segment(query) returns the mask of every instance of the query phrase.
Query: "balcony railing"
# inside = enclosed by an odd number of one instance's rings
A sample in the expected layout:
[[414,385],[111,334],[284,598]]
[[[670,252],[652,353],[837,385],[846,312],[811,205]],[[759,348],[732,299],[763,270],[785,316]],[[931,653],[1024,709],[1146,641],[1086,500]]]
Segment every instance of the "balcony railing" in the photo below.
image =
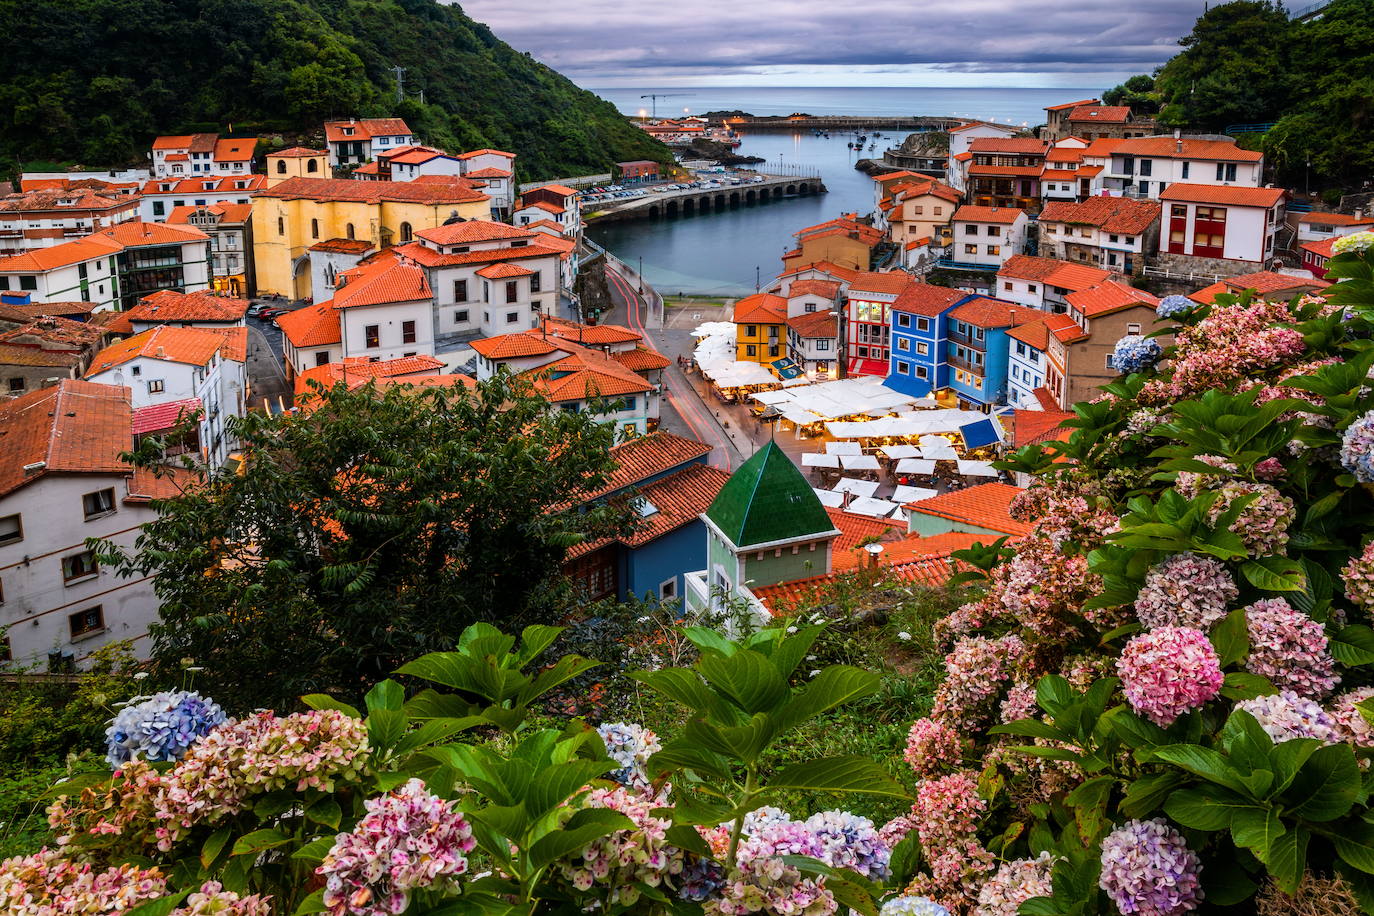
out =
[[950,351],[946,356],[946,362],[952,366],[976,373],[981,377],[985,372],[985,368],[983,364],[959,356]]

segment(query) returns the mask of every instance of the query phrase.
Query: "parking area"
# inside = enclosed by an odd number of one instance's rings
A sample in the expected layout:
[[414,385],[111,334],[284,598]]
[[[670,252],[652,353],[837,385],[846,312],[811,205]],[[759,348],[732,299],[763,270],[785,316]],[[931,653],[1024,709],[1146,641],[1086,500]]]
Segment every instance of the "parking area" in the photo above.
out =
[[615,184],[590,188],[579,193],[580,203],[584,206],[682,192],[704,190],[717,190],[733,186],[737,187],[765,182],[766,178],[750,170],[731,169],[722,166],[694,171],[692,181],[664,182],[625,185]]

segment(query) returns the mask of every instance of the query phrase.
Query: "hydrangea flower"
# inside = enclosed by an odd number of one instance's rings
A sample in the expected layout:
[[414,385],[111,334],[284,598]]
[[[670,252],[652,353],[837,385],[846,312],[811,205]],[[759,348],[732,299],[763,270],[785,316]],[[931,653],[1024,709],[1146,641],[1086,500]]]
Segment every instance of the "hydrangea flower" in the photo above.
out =
[[223,890],[220,883],[212,881],[204,883],[199,890],[190,894],[183,905],[173,910],[169,916],[269,916],[272,911],[270,899],[255,895],[241,896],[235,892]]
[[1274,695],[1258,697],[1238,702],[1234,708],[1251,714],[1270,737],[1277,743],[1297,738],[1313,738],[1329,743],[1335,743],[1341,739],[1336,721],[1315,701],[1301,697],[1291,691],[1286,690]]
[[1227,614],[1227,605],[1238,597],[1239,590],[1223,563],[1213,558],[1189,553],[1171,555],[1149,570],[1135,601],[1135,610],[1142,624],[1147,628],[1166,626],[1187,627],[1204,631]]
[[1026,684],[1018,683],[1011,688],[1000,706],[1000,720],[1004,724],[1032,717],[1039,712],[1035,687]]
[[1374,609],[1374,541],[1370,541],[1358,557],[1353,557],[1342,571],[1342,580],[1346,597],[1351,603],[1368,612]]
[[1193,628],[1165,626],[1134,636],[1127,644],[1117,665],[1124,695],[1134,710],[1162,727],[1170,725],[1183,713],[1197,708],[1216,696],[1222,685],[1223,677],[1216,652],[1204,634]]
[[1111,359],[1111,366],[1124,375],[1142,371],[1154,365],[1162,355],[1162,348],[1155,340],[1136,334],[1122,337],[1116,344]]
[[979,796],[977,774],[970,771],[961,771],[947,776],[923,781],[918,787],[912,811],[921,843],[927,850],[954,845],[973,836],[977,829],[977,820],[986,811],[986,802]]
[[1199,877],[1201,866],[1197,855],[1188,848],[1183,837],[1161,817],[1149,820],[1130,820],[1103,839],[1101,850],[1102,869],[1098,884],[1108,895],[1122,914],[1148,916],[1171,916],[1195,910],[1204,896]]
[[1004,683],[1010,679],[1012,666],[1025,650],[1024,642],[1013,633],[995,639],[979,636],[964,637],[957,642],[945,659],[946,677],[937,690],[932,717],[961,728],[976,728],[992,709]]
[[881,906],[879,916],[951,916],[950,911],[946,908],[923,896],[902,896],[892,898],[884,902]]
[[1340,461],[1343,467],[1350,472],[1362,483],[1374,483],[1374,410],[1354,421],[1342,434],[1342,444],[1340,452]]
[[347,913],[362,916],[392,916],[406,911],[412,891],[431,888],[442,891],[457,890],[456,877],[467,871],[466,853],[475,846],[470,825],[451,803],[428,792],[422,780],[412,779],[395,791],[364,802],[367,812],[351,832],[340,834],[316,872],[326,879],[323,902],[333,916]]
[[821,843],[823,850],[821,860],[831,867],[847,868],[873,880],[885,879],[890,871],[890,851],[871,820],[845,811],[830,810],[817,813],[806,820],[805,825]]
[[1209,521],[1215,523],[1229,508],[1235,500],[1252,494],[1256,497],[1243,508],[1229,529],[1240,538],[1250,555],[1255,557],[1281,554],[1289,541],[1288,528],[1297,519],[1296,505],[1270,484],[1242,481],[1225,481],[1217,488],[1220,495],[1208,513]]
[[1363,231],[1337,238],[1333,244],[1333,254],[1362,253],[1374,247],[1374,232],[1368,231]]
[[614,789],[595,789],[583,801],[584,807],[608,809],[626,815],[635,826],[631,829],[618,830],[594,840],[559,866],[563,875],[577,890],[586,891],[596,885],[603,889],[611,902],[627,906],[637,903],[641,895],[641,886],[658,887],[684,868],[684,852],[666,841],[666,833],[672,822],[652,816],[651,811],[659,804],[646,796],[618,787]]
[[1316,699],[1328,695],[1340,679],[1334,672],[1334,661],[1328,652],[1328,640],[1322,624],[1294,609],[1282,598],[1259,600],[1245,609],[1246,622],[1250,643],[1250,653],[1245,666],[1249,672],[1268,678],[1279,689],[1289,689],[1302,696]]
[[1162,298],[1156,309],[1157,317],[1168,318],[1194,307],[1197,304],[1187,297],[1182,295],[1172,295]]
[[1374,697],[1374,687],[1367,687],[1354,688],[1336,697],[1331,703],[1327,713],[1335,723],[1337,735],[1340,739],[1358,746],[1367,746],[1374,745],[1374,729],[1355,706],[1360,703]]
[[737,863],[720,889],[719,896],[706,901],[703,908],[709,916],[743,916],[754,913],[778,914],[782,916],[828,916],[839,907],[831,892],[825,889],[824,880],[805,876],[797,869],[784,863],[780,856],[797,855],[819,858],[825,853],[822,843],[804,824],[791,821],[778,821],[765,825],[742,841],[737,849]]
[[657,734],[636,723],[603,723],[596,730],[604,742],[608,756],[620,767],[607,774],[609,778],[624,785],[643,791],[649,789],[650,783],[647,771],[648,759],[663,748]]
[[928,718],[923,718],[915,721],[910,729],[903,757],[918,777],[929,778],[959,765],[968,743],[959,731],[944,723]]
[[46,847],[31,855],[15,857],[0,862],[0,911],[10,916],[97,916],[123,912],[142,902],[164,896],[167,889],[165,877],[158,868],[143,869],[132,865],[121,865],[104,869],[64,857],[59,851]]
[[678,879],[680,884],[678,894],[680,899],[695,902],[702,902],[716,894],[725,882],[725,873],[723,868],[715,862],[708,859],[693,856],[686,861]]
[[979,890],[977,905],[972,916],[1016,916],[1021,904],[1032,897],[1049,897],[1052,893],[1051,873],[1055,860],[1047,850],[1034,859],[1021,859],[1002,863],[996,872]]
[[151,696],[133,698],[111,721],[106,732],[107,751],[106,758],[112,769],[132,758],[139,757],[152,761],[168,761],[180,759],[190,746],[226,720],[225,714],[219,705],[195,692],[175,691],[157,693]]
[[[746,814],[742,824],[742,834],[748,836],[774,824],[788,823],[792,821],[791,815],[781,809],[774,806],[762,806]],[[728,828],[730,824],[723,825]]]

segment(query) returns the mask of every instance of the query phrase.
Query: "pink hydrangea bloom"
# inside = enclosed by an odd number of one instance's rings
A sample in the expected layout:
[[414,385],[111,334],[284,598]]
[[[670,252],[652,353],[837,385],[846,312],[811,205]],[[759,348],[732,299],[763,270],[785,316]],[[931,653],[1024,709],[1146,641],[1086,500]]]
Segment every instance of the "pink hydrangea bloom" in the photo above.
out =
[[1353,557],[1341,572],[1346,598],[1357,607],[1369,612],[1374,609],[1374,541],[1370,541],[1358,557]]
[[928,778],[957,767],[961,761],[968,743],[957,730],[939,721],[928,718],[917,719],[910,729],[904,754],[904,758],[919,778]]
[[103,868],[65,858],[58,850],[44,848],[31,855],[11,858],[0,862],[0,911],[10,916],[100,916],[122,912],[142,902],[163,897],[167,890],[165,875],[157,868],[144,869],[131,865]]
[[1161,818],[1149,820],[1131,820],[1119,827],[1103,840],[1101,848],[1102,869],[1099,884],[1122,914],[1146,916],[1174,916],[1196,909],[1203,897],[1200,881],[1201,864],[1195,852],[1189,849],[1182,835]]
[[255,895],[242,896],[233,892],[223,890],[219,882],[207,882],[197,891],[189,895],[183,905],[173,910],[169,916],[270,916],[272,910],[270,899]]
[[1000,708],[1000,718],[1002,723],[1008,723],[1032,717],[1038,713],[1038,708],[1035,688],[1026,684],[1018,683],[1010,689]]
[[1228,604],[1239,596],[1239,590],[1223,563],[1213,558],[1189,553],[1171,555],[1148,571],[1135,603],[1135,608],[1140,621],[1147,629],[1164,626],[1180,626],[1206,631],[1214,623],[1226,615]]
[[825,853],[824,845],[804,824],[790,821],[774,821],[764,825],[741,842],[737,851],[737,862],[720,889],[718,897],[707,900],[702,907],[709,916],[744,916],[755,913],[778,914],[782,916],[827,916],[839,907],[831,892],[825,889],[824,878],[805,877],[798,869],[783,862],[780,856],[797,855],[821,858]]
[[666,832],[671,825],[670,821],[652,816],[651,811],[661,805],[651,798],[618,786],[614,789],[594,789],[583,802],[585,807],[609,809],[625,815],[633,822],[635,828],[619,830],[595,840],[559,866],[563,875],[577,890],[586,891],[596,885],[605,890],[611,902],[628,906],[635,904],[641,896],[640,884],[658,888],[668,878],[683,872],[684,852],[666,841]]
[[467,854],[475,845],[470,825],[451,803],[428,792],[421,780],[413,778],[397,790],[364,803],[368,812],[349,833],[338,834],[334,845],[316,871],[325,878],[324,903],[331,916],[394,916],[406,911],[412,891],[420,889],[451,891],[457,888],[456,878],[467,871]]
[[1047,850],[1034,859],[1021,859],[1002,863],[996,873],[979,889],[977,905],[973,911],[973,916],[1016,916],[1021,904],[1031,898],[1052,895],[1051,873],[1055,860]]
[[966,637],[959,640],[945,659],[947,676],[937,690],[932,718],[947,722],[956,728],[975,729],[991,712],[1004,684],[1010,679],[1012,667],[1026,649],[1022,640],[1013,633],[995,639],[979,636]]
[[1248,671],[1267,678],[1278,688],[1291,690],[1299,695],[1315,699],[1328,695],[1340,679],[1334,672],[1334,661],[1328,652],[1328,640],[1321,624],[1293,608],[1283,598],[1262,599],[1246,608],[1245,613],[1250,642],[1250,653],[1246,665]]
[[1334,698],[1330,703],[1327,713],[1334,722],[1337,736],[1343,741],[1359,746],[1374,746],[1374,729],[1356,707],[1360,703],[1374,697],[1374,687],[1366,686],[1347,691]]
[[976,833],[978,819],[986,810],[986,802],[979,796],[977,774],[971,771],[961,771],[942,777],[924,780],[918,787],[912,811],[921,843],[928,850],[938,849],[965,841]]
[[1341,740],[1336,721],[1316,702],[1286,690],[1274,695],[1258,697],[1236,703],[1235,709],[1250,713],[1270,737],[1277,743],[1299,738],[1312,738],[1333,744]]
[[1199,707],[1218,694],[1223,680],[1218,658],[1206,636],[1198,630],[1182,627],[1161,627],[1131,638],[1117,663],[1123,693],[1134,710],[1162,727],[1172,724],[1181,714]]

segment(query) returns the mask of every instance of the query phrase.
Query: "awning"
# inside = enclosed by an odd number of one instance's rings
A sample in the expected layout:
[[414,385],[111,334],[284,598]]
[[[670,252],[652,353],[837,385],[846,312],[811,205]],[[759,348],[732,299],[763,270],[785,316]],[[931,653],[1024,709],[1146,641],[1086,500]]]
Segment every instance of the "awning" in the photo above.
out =
[[893,495],[893,500],[901,505],[930,498],[938,495],[938,491],[934,489],[908,486],[898,486]]
[[889,363],[883,360],[863,358],[857,358],[850,361],[849,368],[850,375],[865,375],[885,378],[889,371]]
[[849,492],[861,497],[872,495],[880,485],[877,481],[860,480],[853,478],[841,478],[834,487],[835,491]]
[[906,458],[898,461],[896,471],[903,474],[919,474],[928,475],[935,473],[936,463],[934,459],[912,458]]
[[782,418],[799,426],[806,426],[821,422],[826,419],[810,411],[793,407],[787,407],[783,409]]
[[917,446],[909,445],[890,445],[881,447],[881,451],[889,458],[896,459],[914,458],[920,454],[920,450]]
[[782,379],[788,379],[797,378],[803,374],[802,370],[789,358],[783,358],[770,363]]
[[825,445],[826,453],[832,455],[858,455],[862,453],[861,447],[858,443],[848,442],[830,442]]
[[887,500],[868,497],[861,497],[854,500],[846,507],[846,511],[862,515],[879,518],[890,517],[894,511],[901,507],[897,504]]
[[959,431],[967,448],[977,448],[993,444],[1002,441],[1000,426],[992,419],[984,419],[960,427]]
[[844,470],[879,470],[879,465],[876,457],[869,455],[848,455],[839,457]]
[[958,473],[961,475],[987,477],[996,477],[998,474],[997,470],[992,467],[991,463],[982,461],[959,460],[957,463]]
[[824,506],[832,508],[840,508],[843,504],[844,498],[844,494],[841,492],[818,488],[812,488]]
[[840,468],[840,456],[830,454],[810,453],[804,453],[802,456],[802,467]]

